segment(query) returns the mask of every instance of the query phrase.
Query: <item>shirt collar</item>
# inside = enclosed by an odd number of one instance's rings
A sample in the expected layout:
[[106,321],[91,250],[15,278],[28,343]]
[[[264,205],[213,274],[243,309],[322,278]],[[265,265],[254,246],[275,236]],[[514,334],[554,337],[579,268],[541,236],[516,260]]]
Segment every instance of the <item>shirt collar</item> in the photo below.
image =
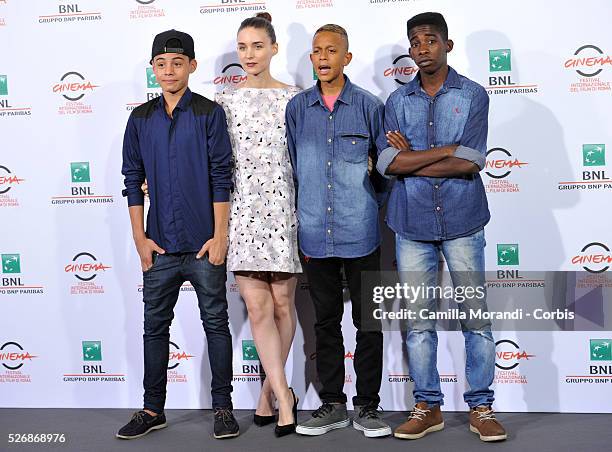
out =
[[[344,74],[345,83],[342,90],[339,95],[337,100],[345,104],[350,105],[352,101],[353,86],[348,76]],[[308,106],[312,106],[318,102],[320,105],[325,106],[322,96],[320,88],[320,82],[318,81],[311,91],[309,95],[308,102]]]
[[[191,104],[192,94],[191,90],[188,87],[176,106],[179,110],[186,111]],[[165,103],[163,95],[159,96],[159,101],[157,105],[163,109],[165,109]]]
[[[460,89],[462,85],[461,84],[461,80],[458,73],[449,65],[447,77],[440,90],[440,92],[446,92],[450,88],[455,88]],[[406,85],[407,89],[405,95],[414,94],[421,90],[421,83],[420,70],[415,77]]]

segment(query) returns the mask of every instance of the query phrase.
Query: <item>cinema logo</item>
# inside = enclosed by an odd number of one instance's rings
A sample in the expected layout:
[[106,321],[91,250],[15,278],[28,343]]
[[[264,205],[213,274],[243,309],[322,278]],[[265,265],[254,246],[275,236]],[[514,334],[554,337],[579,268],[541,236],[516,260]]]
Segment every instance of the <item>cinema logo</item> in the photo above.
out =
[[135,20],[152,19],[166,16],[164,9],[156,7],[155,0],[134,0],[136,3],[136,9],[129,10],[129,17],[131,20]]
[[[159,97],[162,95],[161,88],[157,80],[152,67],[148,66],[146,69],[146,89],[145,91],[146,101],[149,101]],[[143,103],[141,102],[135,102],[126,104],[126,111],[133,111],[137,107]]]
[[102,345],[102,341],[81,341],[82,358],[83,364],[77,373],[63,374],[63,382],[125,382],[127,377],[123,374],[113,373],[105,370],[103,366]]
[[589,339],[589,361],[588,370],[581,375],[567,375],[565,378],[565,383],[576,384],[591,384],[612,383],[612,340],[608,338],[604,339]]
[[66,100],[66,103],[60,106],[58,110],[58,115],[76,115],[93,113],[92,106],[82,102],[83,98],[93,92],[100,85],[95,85],[80,73],[75,71],[71,71],[62,75],[59,81],[52,86],[52,93],[59,94]]
[[0,369],[0,383],[31,383],[31,375],[24,373],[23,368],[31,363],[33,359],[38,358],[38,355],[33,355],[28,351],[27,351],[17,342],[10,341],[3,344],[0,348],[0,363],[3,369]]
[[168,383],[187,383],[188,379],[186,374],[180,372],[181,364],[188,362],[195,355],[191,355],[180,349],[180,347],[174,342],[170,341],[169,346],[169,358],[167,376]]
[[246,81],[247,77],[245,72],[240,64],[236,63],[230,63],[223,68],[220,74],[215,77],[212,83],[217,86],[221,85],[230,86],[235,86],[245,81]]
[[582,169],[580,181],[562,181],[558,183],[558,190],[600,191],[612,189],[612,180],[606,173],[606,145],[602,143],[597,144],[582,144]]
[[43,286],[25,283],[22,274],[22,268],[20,254],[13,253],[11,254],[0,254],[2,269],[2,275],[0,279],[0,295],[20,295],[43,294],[44,290]]
[[51,197],[51,205],[76,205],[99,204],[104,204],[113,203],[114,199],[113,195],[97,195],[94,193],[89,162],[70,162],[70,176],[71,180],[70,191],[70,195],[64,195]]
[[31,116],[31,107],[17,106],[11,104],[11,99],[7,96],[9,96],[8,82],[8,76],[5,74],[0,74],[0,117],[1,119],[18,116]]
[[612,254],[609,247],[603,243],[599,242],[592,242],[587,244],[581,249],[579,254],[577,254],[571,258],[571,265],[580,266],[587,272],[595,274],[606,272],[612,263]]
[[402,54],[392,60],[392,65],[384,70],[383,75],[386,79],[392,79],[399,85],[404,85],[410,82],[414,77],[418,71],[418,67],[414,63],[410,56],[406,54]]
[[295,8],[299,10],[304,9],[311,9],[324,8],[333,7],[333,0],[296,0]]
[[70,286],[70,295],[84,295],[101,294],[105,293],[103,285],[98,285],[93,281],[100,273],[104,273],[112,267],[98,261],[96,257],[92,254],[87,252],[82,252],[75,255],[70,263],[64,266],[64,273],[71,275],[77,280],[76,284]]
[[251,14],[264,11],[266,10],[266,1],[240,0],[210,0],[209,4],[200,7],[200,14],[206,15],[232,13],[249,13]]
[[[510,95],[538,93],[538,84],[521,84],[516,81],[516,76],[512,70],[512,54],[511,49],[493,49],[489,51],[489,70],[488,85],[486,88],[488,95]],[[513,81],[513,75],[515,78]]]
[[566,70],[575,71],[578,77],[578,81],[570,83],[569,91],[573,93],[595,92],[612,91],[611,80],[605,80],[601,78],[604,74],[604,70],[608,70],[612,68],[612,57],[608,55],[599,47],[591,44],[587,44],[578,48],[571,57],[565,60],[564,67]]
[[517,371],[519,364],[532,360],[536,357],[520,348],[516,342],[508,339],[503,339],[496,342],[496,361],[495,365],[496,369],[494,382],[498,384],[528,384],[526,376]]
[[12,173],[8,167],[0,165],[0,208],[5,207],[19,207],[19,201],[17,197],[13,196],[19,188],[17,188],[25,182],[25,179],[21,178],[17,175]]
[[263,367],[259,361],[259,358],[257,350],[253,340],[242,340],[242,357],[241,372],[233,375],[233,381],[238,382],[261,382],[265,377],[265,373]]
[[97,12],[85,11],[90,7],[83,7],[81,3],[68,3],[62,2],[57,5],[57,9],[50,14],[40,15],[38,21],[40,24],[57,23],[62,23],[89,22],[102,20],[102,16],[101,12]]
[[487,193],[516,193],[520,192],[519,184],[511,182],[509,177],[513,170],[519,170],[529,164],[512,156],[511,152],[503,148],[497,147],[489,150],[486,154],[486,159],[485,174],[490,178],[486,183],[485,188]]

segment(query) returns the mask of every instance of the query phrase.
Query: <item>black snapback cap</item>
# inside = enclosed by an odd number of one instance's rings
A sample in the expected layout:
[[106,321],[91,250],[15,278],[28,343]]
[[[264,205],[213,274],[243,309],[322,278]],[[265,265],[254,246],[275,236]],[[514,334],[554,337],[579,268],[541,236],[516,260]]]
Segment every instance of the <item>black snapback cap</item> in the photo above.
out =
[[166,53],[176,53],[185,55],[191,59],[195,59],[194,43],[193,39],[189,34],[172,29],[160,33],[155,36],[152,47],[151,59],[150,63],[152,64],[154,58],[159,55]]

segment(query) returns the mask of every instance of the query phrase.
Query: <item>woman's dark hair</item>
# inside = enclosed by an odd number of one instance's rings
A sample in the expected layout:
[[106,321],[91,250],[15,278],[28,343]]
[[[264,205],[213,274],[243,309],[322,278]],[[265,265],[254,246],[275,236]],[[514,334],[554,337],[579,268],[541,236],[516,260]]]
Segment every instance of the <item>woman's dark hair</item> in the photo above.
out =
[[238,30],[238,33],[245,28],[252,27],[258,29],[264,29],[271,40],[272,44],[276,44],[276,38],[275,31],[272,25],[272,18],[270,14],[266,12],[256,13],[256,16],[248,18],[243,20]]

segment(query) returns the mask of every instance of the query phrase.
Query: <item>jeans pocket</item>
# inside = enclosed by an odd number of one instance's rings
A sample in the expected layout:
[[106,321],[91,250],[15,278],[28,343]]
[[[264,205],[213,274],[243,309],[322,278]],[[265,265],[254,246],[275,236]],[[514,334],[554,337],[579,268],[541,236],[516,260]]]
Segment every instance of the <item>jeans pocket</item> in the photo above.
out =
[[159,258],[160,254],[154,251],[152,254],[152,263],[151,267],[147,270],[142,272],[144,273],[142,274],[147,274],[151,272],[154,268],[159,260]]
[[199,259],[201,261],[213,268],[218,269],[225,268],[227,259],[223,259],[225,260],[220,264],[214,264],[210,262],[209,257],[209,253],[207,252],[206,254]]

